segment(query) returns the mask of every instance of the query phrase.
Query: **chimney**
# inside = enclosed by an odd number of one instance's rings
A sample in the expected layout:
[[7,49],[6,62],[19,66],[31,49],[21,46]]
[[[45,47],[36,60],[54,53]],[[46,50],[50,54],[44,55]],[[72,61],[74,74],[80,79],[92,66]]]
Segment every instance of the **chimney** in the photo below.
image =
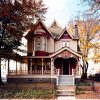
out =
[[74,36],[77,36],[78,34],[78,27],[79,26],[75,25],[75,29]]

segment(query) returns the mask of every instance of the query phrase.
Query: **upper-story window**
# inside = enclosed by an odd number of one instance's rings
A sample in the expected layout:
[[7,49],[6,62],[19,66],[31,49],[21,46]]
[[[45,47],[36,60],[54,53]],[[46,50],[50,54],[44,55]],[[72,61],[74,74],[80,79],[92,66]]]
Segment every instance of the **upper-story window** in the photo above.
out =
[[70,42],[68,41],[63,41],[62,43],[62,47],[66,47],[64,46],[69,47],[70,47]]
[[46,38],[44,36],[43,41],[43,51],[46,51]]
[[40,37],[37,37],[37,41],[36,50],[40,50],[40,45],[41,47],[40,42]]
[[66,42],[64,40],[62,43],[62,47],[65,47],[66,46]]
[[70,42],[68,41],[66,41],[66,46],[69,47],[70,47]]

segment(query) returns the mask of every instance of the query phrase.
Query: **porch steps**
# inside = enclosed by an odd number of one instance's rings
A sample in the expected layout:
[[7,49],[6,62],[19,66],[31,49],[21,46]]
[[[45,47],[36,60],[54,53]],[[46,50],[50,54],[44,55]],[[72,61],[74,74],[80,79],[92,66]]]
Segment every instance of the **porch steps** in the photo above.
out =
[[67,86],[63,85],[65,86],[58,86],[56,92],[57,92],[57,96],[74,96],[75,94],[75,86]]
[[60,75],[59,77],[57,89],[56,92],[57,90],[57,96],[74,96],[75,94],[75,90],[74,81],[73,77],[74,79],[74,77],[70,75]]
[[71,75],[60,75],[58,81],[58,85],[74,85],[74,77]]

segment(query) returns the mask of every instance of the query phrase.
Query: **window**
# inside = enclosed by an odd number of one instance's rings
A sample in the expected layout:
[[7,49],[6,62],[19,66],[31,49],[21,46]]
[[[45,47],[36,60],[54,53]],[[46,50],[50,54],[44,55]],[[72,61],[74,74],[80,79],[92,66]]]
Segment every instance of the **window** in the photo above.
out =
[[62,43],[62,47],[65,47],[66,42],[64,40]]
[[46,38],[44,36],[43,41],[43,51],[46,51]]
[[69,47],[70,47],[70,42],[68,41],[63,41],[62,43],[62,47],[66,47],[64,46]]
[[66,46],[69,47],[70,47],[70,42],[68,41],[66,41]]
[[36,46],[37,50],[40,50],[40,37],[37,37],[37,42],[36,40],[37,44],[37,48]]

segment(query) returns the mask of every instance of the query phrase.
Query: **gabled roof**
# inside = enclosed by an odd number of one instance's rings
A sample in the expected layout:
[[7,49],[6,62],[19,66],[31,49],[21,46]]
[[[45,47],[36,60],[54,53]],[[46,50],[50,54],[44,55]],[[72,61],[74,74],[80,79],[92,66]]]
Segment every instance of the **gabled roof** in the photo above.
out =
[[53,57],[65,50],[67,50],[73,54],[79,57],[82,57],[82,55],[78,53],[67,47],[63,47],[65,48],[62,48],[49,56],[52,57]]
[[60,35],[63,29],[58,23],[55,19],[50,26],[49,29],[51,32],[55,37],[56,38]]
[[39,23],[41,23],[43,26],[51,36],[51,37],[55,38],[52,34],[51,32],[41,19],[37,19],[39,20],[33,25],[28,33],[25,37],[26,37],[31,34],[32,34],[32,31],[33,33],[36,29]]
[[66,31],[73,40],[73,35],[68,32],[66,27],[65,27],[59,36],[58,39],[60,39],[64,33]]
[[[55,39],[57,39],[57,40],[61,38],[61,37],[64,33],[66,31],[72,39],[74,39],[78,40],[79,38],[79,37],[78,33],[74,35],[69,32],[68,31],[66,27],[64,29],[60,26],[56,20],[53,21],[49,28],[47,27],[41,19],[37,19],[39,20],[33,25],[32,25],[30,30],[26,36],[25,35],[26,39],[28,36],[33,34],[33,31],[34,33],[39,23],[41,23],[45,29],[50,35],[52,37]],[[42,32],[44,31],[42,30],[41,30]],[[40,30],[39,29],[39,31],[40,31]]]

